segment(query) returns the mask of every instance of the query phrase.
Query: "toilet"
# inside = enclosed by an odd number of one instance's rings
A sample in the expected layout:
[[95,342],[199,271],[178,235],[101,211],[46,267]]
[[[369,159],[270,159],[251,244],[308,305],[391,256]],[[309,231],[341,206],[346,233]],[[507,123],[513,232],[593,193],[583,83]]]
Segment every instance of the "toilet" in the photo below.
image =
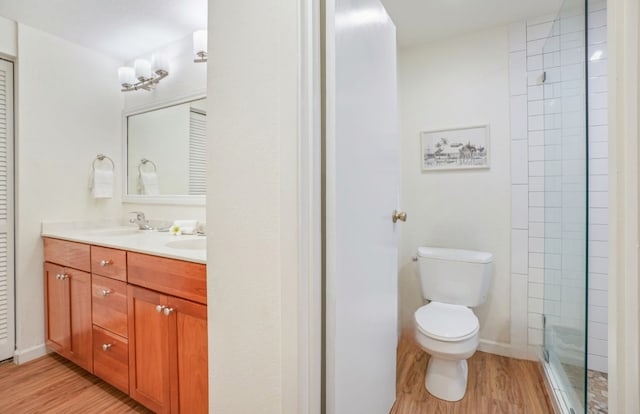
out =
[[422,297],[430,302],[417,310],[414,315],[415,323],[415,338],[420,347],[431,356],[429,361],[425,379],[425,386],[429,393],[442,400],[455,401],[462,399],[466,391],[468,374],[467,361],[476,351],[479,341],[479,320],[470,308],[483,304],[487,298],[492,272],[493,254],[484,252],[430,247],[420,247],[417,254]]

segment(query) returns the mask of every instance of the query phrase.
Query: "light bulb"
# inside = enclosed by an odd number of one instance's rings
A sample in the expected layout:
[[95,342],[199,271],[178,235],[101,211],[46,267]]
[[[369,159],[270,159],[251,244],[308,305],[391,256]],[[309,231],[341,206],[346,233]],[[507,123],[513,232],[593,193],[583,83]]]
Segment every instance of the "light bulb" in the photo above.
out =
[[151,67],[150,63],[146,60],[142,59],[136,59],[134,64],[135,70],[135,76],[139,81],[147,80],[151,78]]
[[200,30],[193,33],[193,51],[196,58],[201,58],[206,55],[207,51],[207,30]]
[[136,83],[135,73],[134,68],[125,66],[118,68],[118,76],[120,84],[124,86],[125,85],[132,85]]

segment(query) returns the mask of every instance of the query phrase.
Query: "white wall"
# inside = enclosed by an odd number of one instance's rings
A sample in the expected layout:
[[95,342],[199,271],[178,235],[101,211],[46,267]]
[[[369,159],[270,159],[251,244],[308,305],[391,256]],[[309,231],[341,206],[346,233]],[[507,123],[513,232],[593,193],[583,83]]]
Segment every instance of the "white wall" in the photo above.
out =
[[4,55],[4,56],[13,58],[13,57],[17,56],[17,27],[14,21],[12,21],[0,16],[0,56]]
[[[475,310],[480,319],[481,339],[509,343],[510,275],[510,169],[508,39],[506,27],[498,27],[399,51],[399,81],[402,151],[401,207],[408,212],[407,226],[402,226],[399,260],[399,296],[401,325],[404,329],[413,327],[413,313],[422,303],[415,263],[411,260],[419,246],[437,246],[487,251],[494,254],[494,273],[488,302]],[[491,168],[487,170],[421,172],[419,132],[423,131],[479,125],[490,124],[490,146]]]
[[298,413],[298,361],[296,341],[298,276],[298,198],[297,194],[298,116],[298,68],[300,63],[298,25],[300,17],[297,2],[258,2],[250,0],[209,2],[209,61],[208,74],[209,156],[208,193],[216,195],[207,205],[208,249],[209,386],[210,413]]
[[[42,263],[43,259],[40,224],[43,219],[55,220],[118,217],[121,211],[121,156],[120,146],[122,95],[117,86],[116,74],[118,62],[89,50],[19,23],[18,28],[17,96],[16,179],[16,276],[17,354],[22,359],[27,359],[44,350],[44,324]],[[114,199],[94,200],[88,189],[88,180],[92,163],[98,153],[103,153],[111,157],[116,165]]]

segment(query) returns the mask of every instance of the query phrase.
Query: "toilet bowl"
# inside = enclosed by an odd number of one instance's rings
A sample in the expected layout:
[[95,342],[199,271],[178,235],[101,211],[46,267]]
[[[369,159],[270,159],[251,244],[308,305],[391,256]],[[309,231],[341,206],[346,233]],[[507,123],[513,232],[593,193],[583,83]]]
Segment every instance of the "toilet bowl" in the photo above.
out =
[[466,359],[470,358],[476,351],[479,341],[479,323],[477,318],[470,309],[464,306],[432,302],[416,310],[414,315],[416,327],[415,332],[415,338],[420,347],[426,352],[431,355],[425,377],[425,387],[433,395],[441,399],[449,401],[457,401],[463,398],[466,391],[468,372]]
[[425,387],[434,396],[447,401],[457,401],[463,398],[466,391],[468,372],[467,361],[475,352],[479,343],[479,320],[470,308],[481,305],[487,299],[492,270],[493,254],[484,252],[430,247],[419,247],[418,252],[418,259],[420,282],[423,298],[431,302],[417,309],[414,315],[415,325],[415,339],[424,351],[431,355],[425,377]]

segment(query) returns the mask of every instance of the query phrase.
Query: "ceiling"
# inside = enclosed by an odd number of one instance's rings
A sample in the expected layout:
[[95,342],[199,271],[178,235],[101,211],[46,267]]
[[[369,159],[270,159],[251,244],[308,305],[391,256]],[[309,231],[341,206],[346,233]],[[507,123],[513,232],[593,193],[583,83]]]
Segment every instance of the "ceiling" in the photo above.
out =
[[414,45],[452,36],[458,34],[523,20],[528,17],[534,17],[554,13],[559,10],[562,0],[381,0],[396,26],[398,43],[402,47]]
[[127,61],[179,39],[207,26],[207,0],[0,0],[0,15],[92,49],[122,61]]
[[[207,0],[0,0],[0,15],[63,38],[123,61],[129,61],[171,42],[182,38],[207,26]],[[422,43],[486,27],[509,23],[533,16],[537,16],[555,12],[559,7],[561,0],[382,0],[397,27],[398,41],[401,47]]]

